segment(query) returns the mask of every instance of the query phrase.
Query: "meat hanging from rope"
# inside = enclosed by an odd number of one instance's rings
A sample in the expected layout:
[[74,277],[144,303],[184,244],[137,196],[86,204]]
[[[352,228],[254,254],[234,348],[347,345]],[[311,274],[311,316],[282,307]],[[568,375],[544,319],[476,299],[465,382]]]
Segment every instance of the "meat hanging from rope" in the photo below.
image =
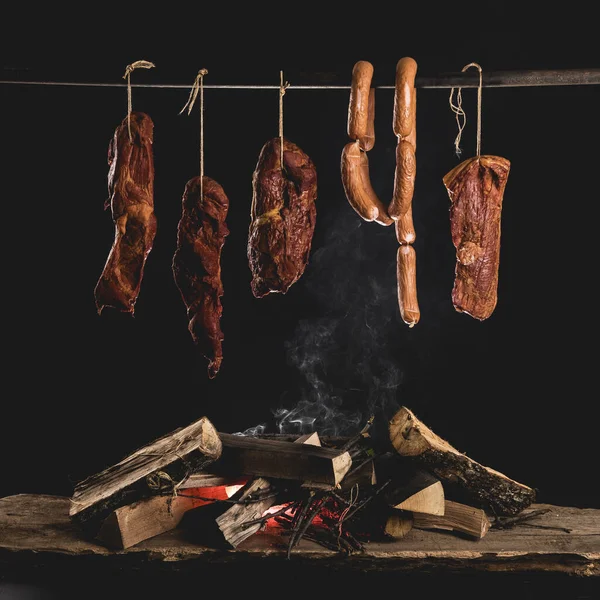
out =
[[220,324],[222,313],[221,298],[224,292],[221,277],[221,254],[225,239],[229,232],[226,222],[229,205],[229,200],[220,184],[207,176],[193,178],[187,182],[182,200],[182,213],[177,230],[177,246],[173,259],[172,268],[175,281],[187,310],[188,328],[194,342],[208,361],[208,374],[211,379],[215,377],[219,371],[223,358],[222,343],[224,338]]
[[497,304],[497,294],[500,252],[501,216],[504,192],[510,169],[510,162],[501,156],[482,155],[465,160],[447,174],[443,180],[451,201],[450,210],[451,233],[456,252],[455,278],[452,293],[452,301],[456,311],[465,313],[479,320],[484,320],[490,317]]
[[108,180],[109,197],[105,203],[105,210],[110,207],[115,228],[115,237],[105,265],[94,291],[96,305],[99,315],[107,306],[122,312],[133,314],[140,290],[147,257],[152,249],[157,229],[157,221],[154,211],[154,168],[153,145],[153,121],[148,115],[140,112],[131,112],[130,119],[126,117],[117,128],[109,145],[108,160],[109,167]]
[[271,293],[285,293],[303,274],[308,262],[316,220],[317,174],[313,160],[295,144],[284,138],[283,149],[283,166],[281,160],[281,139],[277,137],[266,142],[262,148],[253,176],[253,192],[247,252],[252,277],[251,288],[254,296],[259,298]]

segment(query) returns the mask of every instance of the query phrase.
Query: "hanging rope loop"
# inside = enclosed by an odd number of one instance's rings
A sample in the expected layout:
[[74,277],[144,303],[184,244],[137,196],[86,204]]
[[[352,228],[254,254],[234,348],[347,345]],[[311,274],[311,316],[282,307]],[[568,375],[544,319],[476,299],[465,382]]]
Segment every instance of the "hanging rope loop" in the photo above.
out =
[[[462,88],[459,87],[456,96],[456,103],[453,102],[455,88],[453,87],[450,92],[449,101],[451,110],[455,113],[458,128],[458,132],[454,143],[456,156],[460,158],[462,151],[460,147],[460,143],[463,130],[466,124],[466,114],[462,106]],[[477,63],[473,62],[463,66],[462,73],[473,66],[479,70],[479,79],[477,103],[477,133],[476,154],[479,158],[481,154],[481,131],[482,121],[481,117],[482,95],[482,67]]]
[[280,148],[280,160],[281,170],[283,170],[284,160],[284,150],[283,117],[283,98],[285,94],[287,89],[290,85],[288,81],[284,82],[283,71],[280,71],[279,103],[279,126]]
[[127,80],[128,109],[127,118],[128,116],[128,130],[130,142],[132,141],[131,126],[132,101],[131,84],[131,73],[137,68],[143,68],[147,69],[155,67],[154,63],[144,60],[140,60],[127,65],[125,73],[122,78]]

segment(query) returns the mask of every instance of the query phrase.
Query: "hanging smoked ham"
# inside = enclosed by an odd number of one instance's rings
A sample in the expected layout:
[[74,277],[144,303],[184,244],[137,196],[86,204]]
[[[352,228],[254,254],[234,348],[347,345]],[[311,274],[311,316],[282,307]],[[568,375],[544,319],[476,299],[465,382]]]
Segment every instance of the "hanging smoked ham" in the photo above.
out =
[[466,160],[450,171],[443,179],[451,201],[450,216],[452,241],[456,249],[456,259],[455,278],[452,293],[452,301],[456,311],[466,313],[479,320],[486,320],[493,312],[497,303],[497,296],[500,250],[501,218],[503,196],[511,164],[507,159],[498,156],[482,155]]
[[118,126],[109,146],[108,157],[109,170],[108,177],[109,196],[104,208],[110,208],[115,226],[115,237],[102,273],[94,290],[95,301],[99,315],[106,306],[132,315],[140,290],[146,260],[152,248],[157,229],[157,222],[154,209],[153,121],[148,115],[140,112],[133,112]]
[[[481,155],[481,118],[482,68],[476,63],[470,63],[462,68],[463,72],[474,66],[479,70],[477,133],[477,155],[462,162],[445,175],[443,181],[450,198],[450,220],[452,241],[456,249],[455,277],[452,293],[452,301],[456,311],[465,313],[481,321],[490,317],[496,307],[499,270],[502,203],[511,164],[506,158],[492,155]],[[458,102],[455,106],[452,101],[454,88],[450,95],[450,105],[457,118],[459,129],[455,142],[457,154],[461,152],[459,145],[462,131],[466,122],[465,112],[462,108],[462,94],[457,95]]]
[[220,323],[223,310],[221,300],[224,292],[221,276],[221,255],[225,240],[229,232],[226,221],[230,201],[220,184],[204,175],[204,128],[203,77],[209,72],[202,68],[198,73],[187,102],[181,112],[187,109],[189,115],[199,92],[200,96],[200,116],[201,124],[200,147],[200,175],[192,178],[187,182],[182,199],[182,211],[177,231],[177,242],[172,264],[173,276],[187,310],[188,328],[194,342],[208,362],[208,375],[210,379],[215,378],[220,369],[223,358],[222,344],[224,337]]
[[211,379],[217,375],[223,359],[222,343],[224,338],[220,325],[222,310],[221,297],[224,293],[221,278],[221,251],[229,231],[225,221],[229,206],[229,201],[222,187],[214,180],[206,176],[193,178],[187,182],[182,201],[182,214],[178,226],[176,250],[173,259],[172,267],[175,281],[187,310],[188,328],[194,342],[208,361],[208,374]]

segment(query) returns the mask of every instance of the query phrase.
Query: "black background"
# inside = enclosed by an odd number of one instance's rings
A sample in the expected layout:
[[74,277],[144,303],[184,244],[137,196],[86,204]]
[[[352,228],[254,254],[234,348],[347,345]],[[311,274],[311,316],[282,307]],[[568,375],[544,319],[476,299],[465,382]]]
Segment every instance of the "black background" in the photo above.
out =
[[[268,432],[279,432],[277,409],[328,407],[319,411],[313,427],[323,433],[352,433],[373,410],[382,418],[405,404],[442,437],[471,457],[537,489],[539,502],[600,508],[597,483],[596,246],[598,86],[483,89],[483,153],[508,157],[512,166],[504,198],[498,306],[485,323],[454,311],[451,300],[455,256],[449,233],[448,198],[441,178],[459,162],[453,147],[457,127],[448,103],[449,89],[418,90],[418,172],[413,203],[421,322],[411,330],[399,318],[395,290],[396,240],[392,229],[361,221],[345,199],[339,175],[339,157],[346,138],[348,90],[294,91],[294,84],[348,85],[355,61],[370,60],[375,66],[374,85],[393,85],[396,60],[412,55],[422,76],[457,71],[474,60],[486,71],[600,67],[600,52],[590,37],[557,35],[557,30],[516,31],[505,28],[511,17],[498,8],[494,19],[483,27],[439,21],[440,29],[415,25],[401,31],[383,11],[365,19],[363,30],[311,15],[271,17],[272,24],[237,13],[233,21],[222,14],[152,16],[148,25],[123,16],[92,13],[73,27],[57,18],[46,28],[42,18],[3,39],[2,79],[119,82],[127,64],[144,58],[157,64],[155,69],[134,71],[131,82],[191,84],[199,68],[208,68],[205,84],[278,84],[280,68],[292,86],[285,97],[285,135],[314,159],[318,173],[317,223],[307,272],[286,294],[254,299],[246,256],[252,174],[261,146],[278,132],[278,91],[205,90],[205,174],[221,183],[230,200],[229,235],[222,254],[224,361],[216,380],[207,380],[206,362],[193,346],[171,268],[184,183],[199,172],[199,112],[179,116],[189,89],[133,89],[133,109],[149,113],[155,124],[155,206],[159,229],[146,269],[135,316],[95,312],[93,290],[113,240],[112,221],[102,207],[107,195],[107,146],[114,130],[126,113],[126,88],[51,87],[0,84],[4,223],[3,332],[4,360],[0,495],[31,492],[69,495],[77,481],[104,468],[153,439],[206,414],[220,431],[237,432],[263,423]],[[396,140],[391,129],[393,90],[377,91],[376,145],[369,155],[373,185],[383,201],[392,195]],[[468,119],[462,142],[464,159],[475,153],[476,90],[464,89],[463,100]],[[283,422],[283,431],[297,431],[293,424]]]

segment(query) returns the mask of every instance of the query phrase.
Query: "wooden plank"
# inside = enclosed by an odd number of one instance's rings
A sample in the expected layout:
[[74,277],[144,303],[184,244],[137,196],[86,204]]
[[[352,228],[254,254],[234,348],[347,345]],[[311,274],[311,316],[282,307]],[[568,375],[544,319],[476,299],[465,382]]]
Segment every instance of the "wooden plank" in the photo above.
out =
[[257,438],[219,432],[223,448],[221,458],[211,466],[211,472],[219,474],[242,474],[269,478],[298,480],[337,486],[351,467],[352,461],[348,452],[301,443]]
[[530,487],[513,480],[502,473],[478,463],[456,449],[437,435],[414,415],[408,408],[402,407],[390,421],[389,430],[391,443],[401,456],[413,458],[422,468],[430,471],[443,482],[448,482],[459,485],[478,503],[483,503],[489,510],[497,515],[513,515],[528,507],[535,499],[535,491]]
[[[531,521],[536,527],[519,526],[513,529],[491,529],[483,539],[475,541],[442,532],[413,529],[403,538],[395,542],[366,543],[364,553],[343,557],[312,542],[303,539],[295,550],[293,559],[309,567],[318,565],[333,566],[338,570],[391,571],[458,573],[472,573],[476,571],[524,573],[566,573],[579,576],[600,577],[600,509],[586,509],[538,504],[529,509],[550,509],[547,513]],[[102,572],[115,568],[147,567],[154,562],[164,569],[196,571],[203,568],[210,569],[216,558],[215,550],[190,541],[180,528],[145,541],[129,549],[116,552],[82,537],[76,525],[69,520],[69,498],[41,495],[17,495],[0,499],[0,570],[10,573],[18,565],[36,567],[52,561],[53,568],[71,569],[76,565],[87,564],[96,555],[95,567]],[[235,565],[238,561],[272,566],[287,564],[287,540],[275,529],[257,533],[236,548],[218,553],[219,561]],[[571,529],[569,533],[562,530],[551,527]]]
[[118,463],[78,483],[75,487],[70,506],[69,516],[91,533],[96,534],[101,523],[114,509],[157,493],[163,484],[168,488],[171,483],[178,483],[189,475],[190,470],[199,471],[220,457],[222,446],[218,433],[208,418],[203,417],[186,427],[178,429],[137,450]]

